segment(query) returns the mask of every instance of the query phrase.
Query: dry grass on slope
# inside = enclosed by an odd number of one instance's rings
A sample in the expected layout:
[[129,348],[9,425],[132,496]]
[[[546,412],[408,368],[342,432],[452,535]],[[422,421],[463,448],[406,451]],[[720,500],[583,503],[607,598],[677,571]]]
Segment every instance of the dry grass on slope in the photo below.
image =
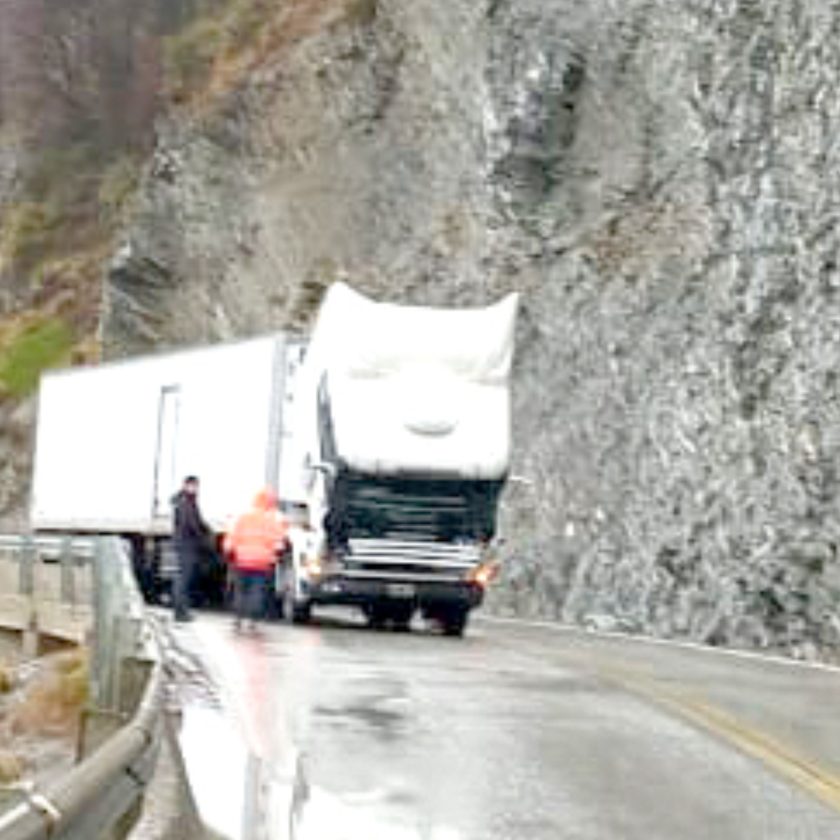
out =
[[23,776],[25,765],[23,759],[16,754],[5,749],[0,749],[0,785],[6,785],[17,781]]
[[13,783],[23,778],[38,778],[52,776],[73,765],[75,746],[82,709],[87,700],[88,671],[87,654],[83,649],[72,649],[13,666],[9,661],[0,662],[0,768],[0,785]]
[[[22,777],[24,770],[24,762],[20,755],[5,746],[0,751],[0,785],[13,783]],[[11,692],[15,685],[15,677],[14,670],[11,665],[0,661],[0,699]],[[2,720],[2,706],[0,706],[0,723]]]
[[239,85],[262,64],[284,50],[320,31],[339,24],[358,25],[370,24],[376,16],[379,0],[288,0],[280,3],[269,0],[233,0],[199,18],[181,32],[168,38],[165,47],[167,90],[170,99],[179,104],[188,104],[200,110]]
[[11,735],[65,736],[74,734],[77,729],[82,709],[88,697],[88,657],[83,649],[75,649],[45,657],[37,673],[23,687],[8,712],[6,724]]
[[99,357],[96,336],[101,307],[103,267],[113,249],[112,243],[138,183],[141,160],[136,154],[115,155],[103,161],[92,146],[82,144],[61,150],[45,150],[30,167],[17,194],[0,207],[0,283],[12,290],[5,313],[0,312],[0,398],[23,399],[35,390],[41,371],[52,367],[94,361]]
[[3,662],[0,662],[0,695],[7,694],[11,691],[14,685],[14,674],[11,666]]

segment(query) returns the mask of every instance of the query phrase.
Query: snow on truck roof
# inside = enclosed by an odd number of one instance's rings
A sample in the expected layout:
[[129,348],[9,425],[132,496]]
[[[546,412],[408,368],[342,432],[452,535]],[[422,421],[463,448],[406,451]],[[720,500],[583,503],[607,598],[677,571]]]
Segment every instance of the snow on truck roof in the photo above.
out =
[[512,360],[518,295],[513,292],[495,304],[480,308],[448,309],[403,305],[374,301],[339,281],[330,287],[321,306],[309,352],[321,356],[320,362],[324,368],[355,377],[386,375],[408,367],[426,367],[444,370],[459,379],[488,384],[503,384],[508,379]]
[[[339,457],[353,469],[378,474],[423,473],[496,480],[507,474],[510,452],[510,401],[508,383],[513,353],[517,295],[513,294],[490,306],[471,309],[440,309],[375,302],[339,282],[331,286],[322,304],[310,342],[300,389],[311,394],[299,400],[301,430],[316,435],[315,394],[326,373],[335,444]],[[309,452],[319,452],[317,441],[309,440]]]

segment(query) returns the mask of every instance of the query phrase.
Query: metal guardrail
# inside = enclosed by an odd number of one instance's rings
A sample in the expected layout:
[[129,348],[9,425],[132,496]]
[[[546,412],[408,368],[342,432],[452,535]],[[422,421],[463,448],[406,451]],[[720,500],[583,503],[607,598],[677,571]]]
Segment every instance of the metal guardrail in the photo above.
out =
[[91,539],[14,537],[0,535],[0,626],[21,631],[34,631],[76,642],[83,642],[91,624],[91,563],[95,545]]
[[151,777],[163,735],[163,671],[154,635],[144,616],[142,600],[135,583],[127,551],[119,539],[51,540],[0,537],[0,555],[17,552],[21,587],[24,591],[38,577],[38,564],[72,559],[92,572],[93,623],[91,653],[91,706],[85,710],[79,746],[80,761],[62,778],[38,788],[21,786],[16,791],[17,801],[0,813],[0,840],[102,840],[126,836],[140,812],[145,788]]

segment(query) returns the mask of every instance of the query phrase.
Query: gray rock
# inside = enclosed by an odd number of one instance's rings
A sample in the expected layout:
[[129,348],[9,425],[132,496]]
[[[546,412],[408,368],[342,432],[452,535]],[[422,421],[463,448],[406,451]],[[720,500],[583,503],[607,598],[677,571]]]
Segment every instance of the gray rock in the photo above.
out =
[[32,461],[31,454],[34,447],[34,428],[36,409],[35,399],[28,399],[17,404],[0,402],[0,495],[0,521],[4,530],[21,531],[26,529],[31,481]]
[[279,53],[202,117],[174,116],[162,128],[127,238],[132,256],[110,272],[103,333],[111,355],[307,325],[328,282],[342,277],[370,294],[410,302],[476,305],[514,288],[524,293],[515,374],[515,473],[528,480],[508,488],[503,519],[509,559],[490,606],[501,612],[589,622],[725,645],[783,649],[800,656],[831,655],[839,640],[836,620],[840,322],[837,209],[840,186],[838,9],[819,0],[763,3],[577,0],[449,0],[380,0],[368,20],[329,25]]

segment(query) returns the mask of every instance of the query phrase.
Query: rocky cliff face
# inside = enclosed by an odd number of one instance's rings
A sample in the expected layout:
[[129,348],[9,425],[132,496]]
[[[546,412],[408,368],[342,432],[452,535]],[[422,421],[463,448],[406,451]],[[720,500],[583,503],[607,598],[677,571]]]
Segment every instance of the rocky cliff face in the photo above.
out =
[[136,0],[130,3],[119,0],[4,0],[0,5],[0,528],[23,527],[31,466],[32,422],[35,410],[33,394],[41,368],[95,359],[102,290],[102,263],[113,250],[111,239],[120,222],[125,200],[134,187],[139,163],[152,145],[154,120],[164,100],[163,80],[169,40],[174,42],[193,17],[218,5],[214,0]]
[[840,102],[837,98],[839,11],[819,0],[709,0],[676,4],[668,0],[316,0],[285,0],[252,26],[253,49],[208,63],[205,76],[159,124],[157,144],[106,283],[102,341],[110,356],[307,324],[326,285],[337,277],[387,299],[437,304],[481,304],[513,288],[524,293],[515,376],[516,474],[505,499],[506,566],[492,605],[497,610],[724,644],[779,648],[801,656],[830,655],[840,640],[837,459],[840,452],[838,215]]

